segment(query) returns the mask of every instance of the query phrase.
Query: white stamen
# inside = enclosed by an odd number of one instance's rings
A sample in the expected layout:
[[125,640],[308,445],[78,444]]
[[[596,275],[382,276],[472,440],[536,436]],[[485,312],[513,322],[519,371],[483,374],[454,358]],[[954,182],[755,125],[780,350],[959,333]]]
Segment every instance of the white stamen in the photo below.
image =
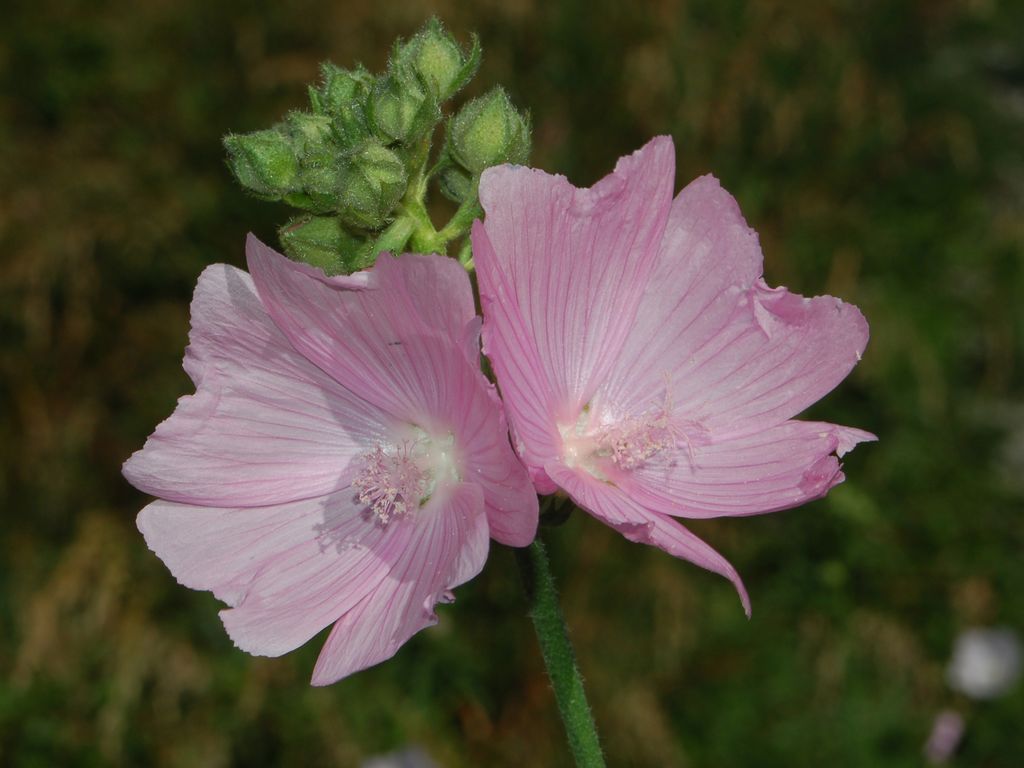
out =
[[[673,413],[670,389],[666,383],[664,399],[659,405],[637,416],[615,414],[608,409],[594,409],[588,402],[575,423],[560,430],[563,441],[563,460],[568,467],[582,467],[599,479],[607,480],[605,469],[610,469],[606,461],[619,469],[628,471],[636,469],[666,450],[676,448],[680,442],[684,443],[690,463],[694,465],[694,437],[700,445],[703,428],[698,422],[682,422]],[[599,415],[595,410],[604,410]]]
[[361,457],[362,467],[352,482],[361,503],[366,504],[383,525],[395,518],[409,515],[424,505],[441,483],[458,483],[461,478],[461,468],[455,449],[454,438],[450,433],[439,438],[431,439],[420,429],[415,440],[395,444],[389,452],[379,444]]

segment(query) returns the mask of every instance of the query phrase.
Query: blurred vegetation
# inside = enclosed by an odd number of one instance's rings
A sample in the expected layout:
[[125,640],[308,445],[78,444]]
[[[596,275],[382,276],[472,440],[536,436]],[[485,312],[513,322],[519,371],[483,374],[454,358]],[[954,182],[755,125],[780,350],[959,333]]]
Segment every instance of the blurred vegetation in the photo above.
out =
[[535,118],[534,164],[590,184],[653,134],[672,133],[679,152],[678,186],[701,172],[718,174],[762,236],[769,280],[806,294],[833,293],[860,305],[872,324],[872,341],[862,365],[812,415],[873,430],[882,438],[848,457],[847,482],[822,501],[786,514],[694,525],[738,567],[751,590],[755,615],[748,623],[726,581],[620,538],[581,514],[550,535],[564,600],[612,766],[916,766],[935,712],[948,705],[965,713],[968,732],[955,766],[1024,766],[1024,690],[982,706],[954,696],[942,676],[957,631],[971,624],[1005,624],[1024,631],[1024,311],[1024,8],[1020,2],[704,0],[626,4],[612,0],[404,2],[282,0],[258,11],[246,3],[11,0],[0,33],[0,580],[0,764],[15,766],[356,766],[363,757],[414,742],[443,766],[565,766],[568,758],[508,550],[496,549],[483,576],[459,590],[459,602],[389,662],[325,690],[307,687],[319,640],[280,660],[254,659],[234,650],[220,626],[213,597],[180,588],[134,530],[134,514],[146,501],[119,477],[120,463],[191,388],[180,367],[191,289],[204,264],[241,261],[246,230],[270,240],[284,210],[242,196],[224,168],[220,136],[264,127],[301,103],[322,59],[381,68],[393,37],[410,34],[434,11],[464,40],[479,31],[486,55],[476,88],[500,82]]

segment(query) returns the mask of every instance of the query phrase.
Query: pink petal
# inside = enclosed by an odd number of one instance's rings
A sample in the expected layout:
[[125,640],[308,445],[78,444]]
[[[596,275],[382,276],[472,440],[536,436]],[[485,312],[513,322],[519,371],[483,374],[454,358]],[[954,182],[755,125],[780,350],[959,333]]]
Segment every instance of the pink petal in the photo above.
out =
[[625,349],[600,396],[627,412],[641,412],[659,400],[668,389],[674,409],[713,431],[727,430],[748,431],[781,423],[827,394],[847,375],[860,358],[868,339],[867,323],[857,308],[829,296],[806,299],[782,289],[769,289],[760,278],[762,261],[756,234],[748,228],[733,198],[711,177],[702,177],[685,188],[675,200],[656,270]]
[[723,190],[715,178],[709,175],[698,178],[685,187],[673,202],[655,268],[628,339],[619,360],[601,390],[602,396],[628,411],[637,405],[643,406],[664,391],[668,365],[674,369],[689,354],[722,329],[734,315],[742,296],[762,273],[762,256],[756,233],[747,226],[733,197]]
[[212,265],[201,274],[192,304],[192,328],[184,366],[196,385],[196,395],[181,398],[174,414],[157,428],[144,447],[124,464],[125,477],[141,490],[166,499],[203,505],[242,506],[273,504],[323,495],[349,484],[351,457],[382,436],[388,418],[378,409],[357,398],[298,353],[276,327],[258,299],[249,275],[226,265]]
[[858,443],[877,438],[862,431],[826,423],[788,421],[780,425],[747,435],[733,437],[690,448],[680,444],[676,450],[658,455],[631,472],[625,472],[614,478],[617,485],[640,504],[667,514],[688,517],[713,517],[727,515],[750,515],[786,509],[821,497],[844,479],[838,458]]
[[749,618],[751,611],[749,597],[739,575],[730,563],[712,548],[674,520],[644,507],[613,485],[600,481],[583,471],[570,469],[559,463],[553,462],[547,465],[546,470],[551,479],[567,492],[576,504],[595,517],[619,532],[630,541],[653,545],[676,557],[682,558],[725,577],[731,581],[739,594],[744,610]]
[[481,491],[477,486],[464,483],[452,489],[419,511],[409,521],[414,529],[408,546],[394,552],[390,571],[371,593],[341,616],[330,633],[315,667],[312,679],[313,685],[327,685],[355,672],[390,658],[413,634],[437,622],[434,606],[439,602],[451,602],[449,590],[475,576],[482,568],[488,550],[488,532]]
[[493,408],[487,409],[483,403],[476,403],[474,408],[464,408],[464,418],[459,427],[460,439],[463,443],[467,466],[466,480],[479,485],[483,492],[491,537],[503,544],[515,547],[527,546],[535,538],[538,523],[539,507],[538,499],[525,467],[515,456],[508,441],[508,432],[500,401],[490,385],[488,393]]
[[[671,139],[662,136],[618,163],[615,172],[588,190],[575,189],[566,179],[523,167],[503,166],[486,170],[481,179],[480,200],[487,215],[483,227],[474,231],[474,255],[485,312],[484,340],[502,383],[521,376],[538,379],[534,386],[544,396],[537,405],[525,406],[516,397],[509,415],[517,432],[529,430],[529,422],[574,419],[619,355],[656,258],[671,200],[674,171],[674,152]],[[538,417],[537,410],[546,411],[546,420]]]
[[[528,330],[513,305],[503,276],[499,271],[494,274],[495,283],[491,286],[492,294],[481,294],[483,310],[487,318],[484,336],[484,352],[489,358],[501,383],[503,402],[510,421],[517,452],[525,463],[538,492],[542,494],[551,494],[557,489],[543,470],[544,463],[559,453],[561,440],[552,414],[558,410],[553,392]],[[475,263],[485,263],[495,257],[482,223],[476,220],[473,226],[473,249]]]
[[182,584],[195,589],[209,589],[234,608],[221,612],[228,633],[240,648],[254,654],[276,656],[298,647],[355,605],[381,581],[391,566],[388,554],[409,545],[410,526],[381,526],[359,507],[350,491],[273,507],[228,509],[193,507],[157,501],[140,512],[138,523],[149,545]]
[[[857,307],[830,296],[807,298],[790,293],[784,288],[770,289],[759,279],[748,295],[747,309],[731,327],[725,351],[698,373],[699,362],[694,365],[692,385],[712,387],[722,394],[710,408],[715,413],[706,423],[709,428],[747,430],[755,425],[764,426],[776,424],[799,413],[835,388],[861,359],[869,334],[867,322]],[[691,392],[691,402],[699,412],[698,400]]]
[[[248,264],[261,298],[276,323],[298,351],[353,392],[398,419],[417,423],[442,409],[457,407],[469,379],[448,374],[453,368],[461,371],[467,364],[463,339],[464,323],[454,340],[449,327],[428,325],[443,316],[447,324],[463,311],[436,311],[425,317],[419,313],[423,297],[414,298],[393,271],[405,269],[405,261],[382,253],[367,290],[357,290],[322,279],[310,279],[300,266],[263,245],[251,235],[247,244]],[[410,263],[418,273],[425,260],[444,270],[451,260],[439,256],[422,256]],[[435,303],[464,307],[466,295],[445,293],[434,296]],[[457,281],[439,279],[435,284],[438,290],[453,291]],[[468,281],[461,284],[469,292]]]
[[[479,351],[478,347],[479,319],[475,314],[470,283],[465,269],[455,260],[406,253],[399,259],[380,259],[377,268],[380,289],[407,293],[412,299],[418,313],[428,326],[441,329],[450,339],[462,342],[472,366],[463,396],[454,402],[455,410],[445,410],[451,417],[469,467],[466,479],[480,485],[483,490],[492,538],[509,546],[525,546],[535,538],[538,519],[538,500],[524,468],[510,449],[507,426],[501,404],[492,384],[478,371]],[[466,376],[467,368],[456,365],[447,375],[457,378]],[[443,296],[453,297],[451,301],[438,301]]]
[[375,270],[380,290],[408,298],[414,308],[419,321],[426,327],[438,331],[447,338],[457,342],[465,342],[467,353],[473,363],[478,363],[479,353],[477,344],[480,320],[477,316],[469,277],[464,267],[456,259],[420,254],[403,254],[400,259],[384,258],[378,260]]
[[452,396],[448,403],[438,403],[436,413],[449,427],[456,438],[465,469],[463,480],[479,485],[483,493],[492,537],[508,546],[525,546],[533,540],[538,523],[539,506],[537,497],[525,467],[517,458],[509,442],[507,426],[499,399],[492,386],[477,368],[464,360],[451,363],[445,374],[449,379],[451,392],[459,385],[458,394]]
[[374,281],[366,290],[351,290],[320,280],[310,280],[289,261],[251,238],[249,244],[250,267],[264,300],[297,348],[334,376],[395,417],[435,433],[453,432],[470,472],[465,480],[481,484],[494,525],[493,536],[503,543],[522,546],[532,540],[537,524],[537,501],[526,474],[511,449],[499,401],[493,395],[493,387],[480,372],[476,355],[468,349],[476,331],[471,289],[464,269],[454,260],[437,256],[407,255],[397,259],[383,253],[373,271]]

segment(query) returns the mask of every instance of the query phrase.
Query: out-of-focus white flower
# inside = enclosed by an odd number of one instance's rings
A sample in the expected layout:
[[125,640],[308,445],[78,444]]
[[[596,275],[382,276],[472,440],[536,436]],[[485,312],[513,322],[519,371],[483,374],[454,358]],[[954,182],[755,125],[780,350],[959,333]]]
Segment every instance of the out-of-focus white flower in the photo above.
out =
[[947,670],[947,683],[954,689],[972,698],[981,700],[999,697],[1010,690],[1019,680],[1021,672],[1021,645],[1019,637],[1014,630],[1007,628],[972,628],[961,633],[957,639],[952,659]]

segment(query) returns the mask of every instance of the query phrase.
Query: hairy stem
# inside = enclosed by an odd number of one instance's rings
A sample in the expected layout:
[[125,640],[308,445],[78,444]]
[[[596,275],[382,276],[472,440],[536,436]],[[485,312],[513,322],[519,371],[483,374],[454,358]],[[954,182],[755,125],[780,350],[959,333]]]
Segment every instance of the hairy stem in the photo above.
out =
[[516,556],[529,604],[529,615],[533,621],[544,661],[568,738],[570,748],[578,768],[603,768],[605,764],[597,733],[563,615],[560,609],[545,547],[539,538],[527,547],[516,551]]

